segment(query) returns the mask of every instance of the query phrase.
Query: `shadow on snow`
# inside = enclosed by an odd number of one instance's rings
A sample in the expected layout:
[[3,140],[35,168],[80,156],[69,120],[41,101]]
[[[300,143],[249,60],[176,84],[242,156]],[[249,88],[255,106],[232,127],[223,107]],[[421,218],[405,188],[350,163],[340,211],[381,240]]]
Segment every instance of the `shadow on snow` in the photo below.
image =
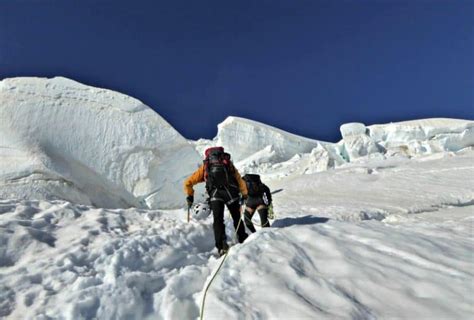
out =
[[277,228],[282,228],[289,227],[295,225],[308,225],[322,223],[326,223],[329,219],[330,218],[319,217],[308,215],[309,216],[295,217],[290,217],[279,219],[273,222],[272,227]]

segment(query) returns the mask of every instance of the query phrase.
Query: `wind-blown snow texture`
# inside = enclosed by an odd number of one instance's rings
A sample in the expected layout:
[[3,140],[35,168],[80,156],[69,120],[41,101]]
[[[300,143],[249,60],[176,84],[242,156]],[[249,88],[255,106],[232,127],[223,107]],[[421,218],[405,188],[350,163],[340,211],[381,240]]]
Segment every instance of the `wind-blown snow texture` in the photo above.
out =
[[[296,176],[273,183],[272,189],[285,188],[274,196],[277,215],[272,228],[258,231],[243,244],[234,246],[210,290],[205,310],[205,319],[251,319],[418,318],[469,319],[473,310],[474,253],[473,231],[474,184],[470,178],[474,176],[474,151],[454,155],[446,154],[435,159],[393,161],[384,166],[379,161],[311,175]],[[198,317],[203,288],[219,262],[213,256],[212,220],[185,222],[185,213],[180,210],[170,212],[129,209],[100,209],[58,201],[24,201],[2,200],[0,204],[0,250],[0,315],[16,318],[47,317],[73,319],[87,319],[95,317],[102,319],[194,319]],[[229,225],[227,231],[230,237],[232,233]]]
[[0,81],[0,198],[66,199],[74,202],[112,208],[133,206],[142,207],[146,204],[150,207],[175,207],[181,204],[181,183],[186,175],[193,171],[200,160],[198,155],[182,136],[157,114],[138,100],[113,91],[89,87],[65,78],[44,79],[40,78],[17,78]]
[[[186,223],[186,214],[182,209],[172,210],[127,208],[133,206],[160,208],[178,206],[182,198],[182,179],[194,169],[200,158],[194,147],[200,152],[210,145],[222,144],[231,152],[241,172],[260,172],[265,183],[278,192],[273,196],[276,218],[268,228],[250,236],[244,244],[234,245],[209,291],[204,312],[204,319],[353,319],[395,318],[412,319],[470,319],[474,311],[474,178],[473,121],[432,119],[381,125],[347,124],[341,127],[343,139],[338,143],[328,143],[296,136],[253,121],[232,117],[220,124],[217,138],[188,143],[160,117],[137,100],[111,91],[84,86],[65,78],[50,79],[11,79],[0,82],[0,315],[8,319],[196,319],[199,315],[203,290],[221,261],[215,258],[211,217]],[[229,239],[233,236],[231,222],[226,218]]]

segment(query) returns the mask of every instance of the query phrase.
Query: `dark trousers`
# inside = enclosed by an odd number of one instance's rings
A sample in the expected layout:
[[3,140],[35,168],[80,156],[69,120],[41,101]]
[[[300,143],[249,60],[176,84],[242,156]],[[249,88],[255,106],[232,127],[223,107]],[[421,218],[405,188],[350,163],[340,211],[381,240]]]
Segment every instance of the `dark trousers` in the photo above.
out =
[[[215,240],[215,244],[218,250],[222,249],[224,244],[227,241],[226,238],[224,220],[224,201],[210,201],[210,207],[213,213],[213,225]],[[238,201],[226,205],[232,217],[233,221],[234,227],[237,231],[237,236],[239,243],[242,243],[248,236],[245,231],[244,224],[240,222],[240,205]]]
[[[267,208],[263,208],[258,210],[259,216],[260,216],[261,224],[262,227],[270,227],[270,224],[268,220],[268,210]],[[244,217],[245,223],[247,227],[252,233],[256,232],[256,230],[251,220],[252,219],[253,213],[248,212],[250,211],[245,210]]]

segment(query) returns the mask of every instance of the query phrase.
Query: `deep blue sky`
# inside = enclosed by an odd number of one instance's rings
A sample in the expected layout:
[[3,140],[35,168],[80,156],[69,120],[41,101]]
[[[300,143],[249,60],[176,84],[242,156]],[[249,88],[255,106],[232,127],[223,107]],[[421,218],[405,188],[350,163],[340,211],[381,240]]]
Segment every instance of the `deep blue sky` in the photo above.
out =
[[212,137],[216,134],[216,125],[230,115],[246,117],[312,138],[333,141],[340,140],[339,127],[344,122],[359,121],[369,124],[428,117],[450,117],[474,119],[474,1],[437,0],[379,1],[256,0],[220,1],[195,0],[181,1],[137,1],[0,0],[0,78],[16,76],[66,76],[88,84],[113,89],[137,97],[156,110],[187,138]]

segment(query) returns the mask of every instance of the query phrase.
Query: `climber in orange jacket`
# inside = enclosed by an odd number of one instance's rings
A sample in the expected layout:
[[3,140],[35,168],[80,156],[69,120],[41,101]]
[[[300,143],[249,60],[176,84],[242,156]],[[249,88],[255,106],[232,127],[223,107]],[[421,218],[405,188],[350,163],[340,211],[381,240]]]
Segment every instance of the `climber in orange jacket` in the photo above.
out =
[[206,182],[206,190],[209,196],[209,201],[213,216],[213,225],[215,240],[215,245],[220,255],[226,254],[228,247],[225,231],[224,218],[224,206],[226,206],[231,214],[239,243],[244,242],[248,235],[246,234],[244,224],[240,222],[241,217],[240,206],[240,199],[247,199],[247,189],[246,184],[239,173],[230,160],[230,155],[224,152],[224,148],[220,147],[209,148],[205,152],[205,159],[202,164],[184,183],[184,188],[187,195],[186,200],[190,208],[194,201],[194,191],[193,186],[199,183]]

